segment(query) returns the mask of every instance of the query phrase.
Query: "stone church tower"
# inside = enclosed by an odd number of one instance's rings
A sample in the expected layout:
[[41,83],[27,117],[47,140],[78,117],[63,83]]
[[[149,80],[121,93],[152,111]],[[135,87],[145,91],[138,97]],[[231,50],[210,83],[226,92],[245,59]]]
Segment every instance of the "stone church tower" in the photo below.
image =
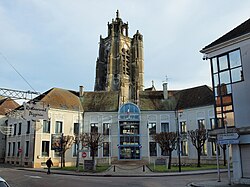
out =
[[96,65],[95,91],[119,91],[120,104],[128,102],[132,102],[138,105],[138,101],[139,91],[143,91],[144,75],[144,67],[143,44],[143,36],[137,31],[131,39],[128,35],[128,23],[123,23],[122,19],[119,17],[119,13],[117,10],[115,19],[116,20],[112,19],[112,23],[108,23],[108,35],[105,39],[100,36],[99,49],[99,57],[97,58]]

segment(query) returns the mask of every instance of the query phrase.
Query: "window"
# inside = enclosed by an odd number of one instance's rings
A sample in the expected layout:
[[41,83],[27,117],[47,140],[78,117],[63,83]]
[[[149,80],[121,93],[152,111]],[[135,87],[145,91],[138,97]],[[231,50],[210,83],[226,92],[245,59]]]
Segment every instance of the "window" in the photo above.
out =
[[50,133],[50,121],[44,120],[43,121],[43,133]]
[[129,123],[124,123],[126,124],[121,124],[120,129],[120,134],[123,135],[138,135],[139,133],[139,124],[137,123],[131,123],[133,124]]
[[9,136],[11,136],[13,131],[12,127],[14,126],[10,125],[10,129]]
[[17,157],[19,157],[20,153],[19,154],[21,147],[20,146],[20,142],[17,142]]
[[13,142],[12,151],[12,156],[15,156],[16,149],[15,151],[16,148],[15,145],[16,145],[15,142]]
[[13,135],[16,135],[16,129],[17,131],[16,127],[17,129],[17,124],[14,124],[14,131]]
[[164,151],[166,150],[161,149],[161,155],[164,156],[169,156],[169,151]]
[[157,156],[157,147],[156,144],[157,146],[156,142],[149,142],[150,156]]
[[109,135],[110,128],[110,124],[108,123],[104,123],[103,126],[103,135]]
[[27,127],[26,134],[29,134],[30,132],[31,122],[29,121],[27,121]]
[[29,155],[29,141],[26,141],[25,144],[25,157],[28,157]]
[[125,104],[120,108],[118,117],[119,121],[139,121],[140,119],[140,111],[138,107],[134,104],[130,103],[127,103]]
[[216,119],[212,118],[210,120],[210,125],[211,129],[215,129],[215,120]]
[[[217,148],[216,143],[215,142],[211,142],[212,156],[216,156]],[[218,149],[218,155],[220,155],[220,149]]]
[[161,123],[161,132],[169,132],[169,123]]
[[61,155],[61,154],[60,150],[56,149],[58,150],[54,150],[54,157],[60,157]]
[[204,119],[200,119],[199,121],[198,119],[198,129],[206,129],[205,126],[205,120]]
[[44,157],[48,157],[49,155],[49,146],[50,142],[48,141],[42,141],[42,156]]
[[56,121],[55,128],[55,133],[62,133],[62,130],[63,122],[59,121]]
[[109,142],[104,142],[103,145],[103,157],[107,157],[110,156]]
[[181,141],[181,155],[184,156],[188,156],[188,145],[187,141]]
[[139,136],[131,135],[127,135],[123,136],[120,136],[120,145],[139,145]]
[[187,133],[187,128],[186,121],[181,121],[180,124],[180,133],[182,134]]
[[226,113],[232,113],[228,115],[233,117],[233,107],[232,90],[232,84],[239,82],[244,80],[242,67],[240,50],[239,49],[232,51],[213,58],[211,60],[212,74],[214,94],[216,103],[215,106],[215,111],[216,115],[217,123],[215,128],[222,128],[226,125],[230,126],[234,126],[233,118],[230,119],[230,121],[226,121],[228,114]]
[[98,133],[98,124],[96,123],[92,123],[91,126],[91,133]]
[[21,135],[22,123],[19,123],[18,135]]
[[11,142],[9,142],[8,145],[8,156],[10,156],[11,148]]
[[72,147],[73,149],[73,157],[76,157],[77,155],[77,146],[78,148],[77,143],[74,143]]
[[205,142],[203,146],[201,149],[201,155],[203,156],[207,156],[207,144]]
[[79,123],[74,123],[74,134],[76,137],[79,133]]
[[149,135],[155,135],[156,133],[156,123],[151,123],[153,122],[149,123],[148,122]]

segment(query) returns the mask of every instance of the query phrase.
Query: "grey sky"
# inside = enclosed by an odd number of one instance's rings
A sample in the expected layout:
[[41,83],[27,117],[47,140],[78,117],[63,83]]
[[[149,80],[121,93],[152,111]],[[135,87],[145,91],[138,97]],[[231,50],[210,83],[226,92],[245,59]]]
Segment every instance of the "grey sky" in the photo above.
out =
[[[129,23],[129,36],[132,37],[138,29],[144,36],[144,71],[145,88],[150,86],[153,79],[157,89],[161,89],[161,85],[167,74],[170,89],[182,89],[205,84],[211,86],[209,62],[202,60],[202,55],[199,50],[246,20],[250,17],[250,1],[246,0],[237,1],[233,0],[152,0],[143,0],[70,0],[0,0],[0,51],[8,60],[28,81],[36,91],[43,92],[53,87],[78,90],[79,85],[83,85],[85,90],[92,91],[94,87],[95,75],[95,65],[98,54],[98,48],[99,36],[107,37],[107,25],[115,16],[115,11],[119,9],[122,20]],[[0,87],[24,90],[32,90],[5,61],[0,54]]]

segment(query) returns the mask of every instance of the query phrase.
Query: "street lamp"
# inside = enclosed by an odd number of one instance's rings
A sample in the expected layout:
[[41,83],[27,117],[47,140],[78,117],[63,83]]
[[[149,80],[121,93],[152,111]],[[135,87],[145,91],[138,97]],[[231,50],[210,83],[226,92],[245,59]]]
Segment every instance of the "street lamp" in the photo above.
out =
[[177,139],[177,146],[178,162],[179,172],[181,172],[181,152],[180,148],[181,148],[180,144],[180,140],[181,136],[180,136],[179,121],[179,114],[181,117],[182,113],[183,112],[179,112],[177,108],[175,115],[176,113],[176,123]]

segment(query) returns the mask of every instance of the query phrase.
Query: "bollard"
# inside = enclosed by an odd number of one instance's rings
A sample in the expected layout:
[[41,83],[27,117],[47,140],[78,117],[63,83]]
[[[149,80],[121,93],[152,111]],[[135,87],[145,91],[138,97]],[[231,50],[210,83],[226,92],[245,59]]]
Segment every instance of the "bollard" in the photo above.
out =
[[115,166],[114,164],[113,171],[114,173],[115,171]]
[[143,172],[145,172],[145,165],[143,165]]

